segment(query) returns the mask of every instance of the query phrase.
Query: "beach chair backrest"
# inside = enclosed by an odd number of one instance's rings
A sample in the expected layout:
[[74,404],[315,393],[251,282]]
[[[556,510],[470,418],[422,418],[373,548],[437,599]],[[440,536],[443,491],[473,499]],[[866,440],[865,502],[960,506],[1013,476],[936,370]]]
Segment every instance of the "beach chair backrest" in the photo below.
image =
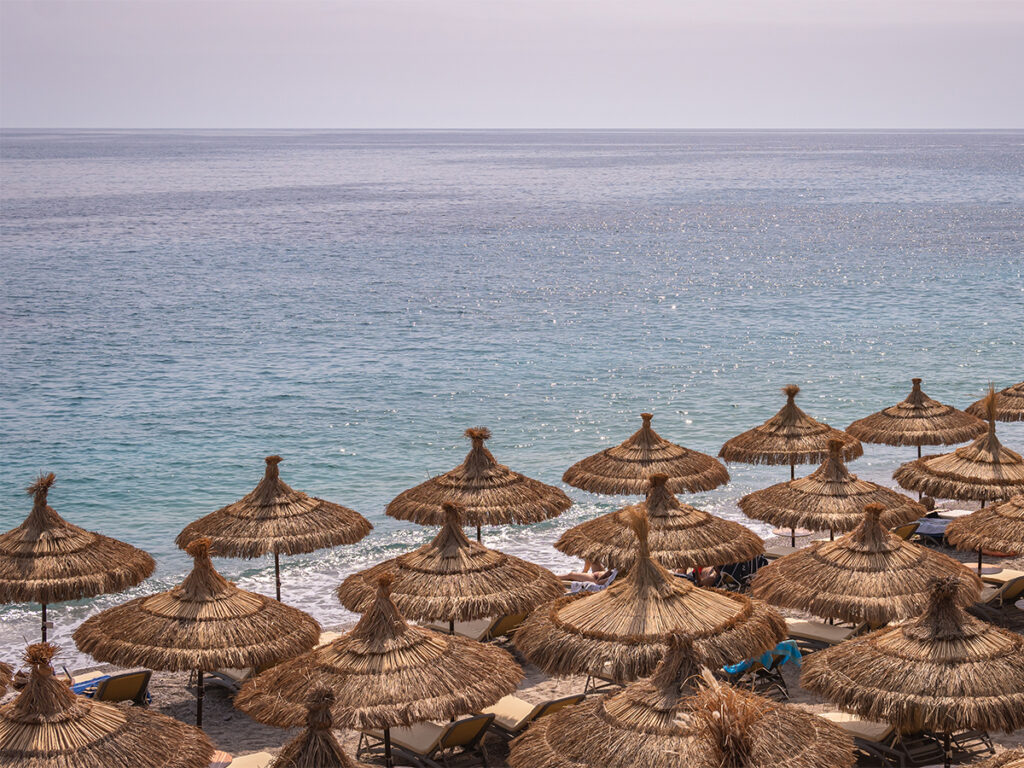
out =
[[916,522],[912,522],[891,528],[891,532],[903,540],[909,540],[916,532],[920,524]]
[[144,704],[152,672],[148,670],[125,673],[111,676],[99,683],[93,698],[97,700],[108,701],[132,701],[138,704]]
[[521,614],[506,615],[497,619],[489,629],[487,635],[488,639],[500,637],[508,634],[517,628],[527,617],[528,613],[519,613]]
[[580,703],[585,699],[585,695],[581,694],[577,694],[549,701],[544,704],[537,710],[535,716],[531,719],[536,720],[559,711],[564,708],[576,705]]
[[438,739],[438,748],[443,749],[458,747],[471,747],[476,744],[493,721],[495,716],[491,715],[479,715],[467,718],[448,724]]
[[996,593],[996,598],[1002,605],[1013,604],[1024,595],[1024,577],[1017,577],[1005,583]]

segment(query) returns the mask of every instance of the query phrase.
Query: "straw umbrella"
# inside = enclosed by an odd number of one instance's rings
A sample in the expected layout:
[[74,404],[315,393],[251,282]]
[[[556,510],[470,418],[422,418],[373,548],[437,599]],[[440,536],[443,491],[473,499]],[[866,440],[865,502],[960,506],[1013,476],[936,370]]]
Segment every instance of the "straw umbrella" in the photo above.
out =
[[[747,768],[845,768],[854,764],[852,739],[836,725],[793,706],[778,704],[718,683],[706,672],[699,677],[691,646],[672,639],[669,652],[650,678],[633,682],[620,692],[597,697],[539,720],[512,742],[509,763],[512,768],[579,768],[590,765],[605,768],[719,768],[732,765]],[[704,690],[694,695],[695,681],[703,682]]]
[[214,753],[213,746],[202,731],[165,715],[140,707],[123,708],[75,695],[67,685],[54,677],[51,660],[57,648],[46,643],[29,646],[25,659],[32,668],[28,683],[16,699],[0,708],[0,764],[7,768],[172,768],[207,768]]
[[955,577],[936,580],[926,612],[911,621],[854,638],[810,656],[804,661],[801,685],[861,717],[890,722],[902,731],[928,730],[945,734],[946,766],[950,765],[950,733],[966,728],[1008,732],[1024,727],[1024,637],[972,617],[956,604],[959,582]]
[[978,417],[932,399],[923,392],[920,378],[913,378],[911,392],[903,401],[852,423],[845,431],[864,442],[898,446],[916,446],[919,459],[922,445],[949,445],[965,442],[979,436],[985,432],[985,422]]
[[945,531],[946,539],[960,550],[977,550],[979,574],[982,567],[982,556],[985,549],[998,552],[1024,554],[1024,492],[997,506],[979,510],[968,516],[951,521]]
[[446,720],[464,713],[477,711],[514,692],[524,674],[510,654],[497,647],[407,624],[390,598],[389,576],[379,577],[376,598],[351,632],[306,654],[274,666],[245,684],[234,705],[261,723],[282,727],[294,727],[303,723],[306,716],[304,704],[309,691],[322,686],[336,696],[330,711],[336,725],[359,730],[380,729],[384,731],[386,761],[391,764],[390,728],[431,720]]
[[1017,749],[1003,752],[987,760],[978,763],[972,764],[972,768],[1024,768],[1024,749]]
[[454,622],[523,613],[564,594],[564,583],[548,570],[529,562],[486,547],[465,537],[460,522],[464,514],[457,505],[445,503],[446,520],[437,536],[427,545],[348,577],[336,591],[343,606],[354,612],[364,612],[375,599],[377,581],[382,574],[390,575],[392,599],[404,617],[418,621],[446,620],[453,633]]
[[863,454],[862,446],[855,437],[811,418],[795,404],[795,398],[800,389],[795,385],[788,385],[782,390],[787,397],[787,402],[777,414],[762,424],[731,439],[722,446],[718,456],[728,461],[755,464],[782,465],[788,464],[791,469],[791,479],[795,479],[795,464],[819,463],[829,456],[829,440],[841,440],[843,458],[849,462]]
[[667,488],[669,477],[663,473],[650,476],[646,501],[592,519],[567,530],[554,545],[563,553],[624,571],[631,569],[637,555],[637,541],[628,521],[634,510],[645,510],[650,524],[649,545],[653,559],[666,568],[675,570],[693,567],[713,566],[749,560],[764,552],[763,542],[758,536],[741,524],[721,519],[679,501]]
[[880,520],[884,510],[880,505],[871,504],[864,509],[862,521],[857,528],[833,542],[814,542],[811,546],[781,558],[760,569],[753,580],[753,595],[777,606],[809,612],[827,618],[836,618],[855,623],[884,624],[918,615],[928,603],[932,579],[949,576],[957,578],[956,602],[965,606],[974,603],[979,597],[982,585],[977,576],[959,562],[946,555],[906,541],[887,530]]
[[569,468],[563,475],[563,482],[591,493],[615,495],[627,494],[638,495],[646,492],[651,474],[662,474],[668,476],[667,487],[673,493],[707,491],[730,482],[726,467],[713,457],[670,442],[659,436],[651,427],[652,413],[642,413],[642,428],[620,444],[583,459]]
[[968,445],[946,454],[930,455],[901,465],[892,476],[900,486],[942,498],[981,501],[983,508],[986,502],[1007,499],[1024,491],[1024,460],[1021,455],[1003,446],[997,438],[995,429],[996,405],[995,393],[991,391],[987,402],[989,421],[987,432]]
[[6,663],[0,662],[0,697],[6,694],[8,688],[12,685],[13,679],[13,668]]
[[483,443],[492,436],[487,428],[466,429],[465,436],[471,440],[472,446],[463,463],[445,474],[437,476],[399,494],[386,508],[386,514],[397,519],[410,521],[423,525],[442,525],[445,519],[443,508],[445,502],[461,505],[465,509],[463,524],[476,525],[479,542],[481,525],[522,524],[536,523],[558,516],[573,504],[564,491],[512,471],[506,466],[499,464]]
[[293,740],[285,746],[268,768],[371,768],[366,764],[355,761],[345,753],[332,732],[333,720],[330,709],[335,704],[335,697],[329,690],[322,688],[315,688],[306,700],[307,716],[304,730]]
[[858,479],[845,465],[841,456],[843,443],[838,440],[829,440],[829,457],[809,475],[760,490],[742,497],[737,505],[746,516],[791,529],[795,547],[795,529],[799,527],[815,530],[829,530],[831,534],[853,530],[862,521],[862,510],[868,504],[880,504],[883,508],[882,523],[889,527],[916,520],[926,514],[925,508],[908,497],[878,484]]
[[0,603],[32,602],[41,604],[42,640],[47,638],[47,606],[52,603],[83,599],[101,594],[122,591],[138,584],[151,575],[156,565],[147,553],[118,540],[85,530],[69,523],[47,504],[47,494],[56,477],[50,473],[38,478],[26,491],[35,498],[32,511],[21,525],[0,535]]
[[276,599],[281,600],[280,554],[293,555],[307,553],[320,549],[356,543],[369,533],[372,526],[362,515],[346,507],[294,490],[280,479],[278,465],[283,459],[276,455],[266,457],[265,475],[252,492],[235,502],[189,524],[176,538],[176,544],[182,548],[198,538],[205,537],[211,540],[211,552],[216,556],[252,559],[273,553],[275,571]]
[[551,675],[607,675],[620,682],[651,674],[665,653],[668,636],[678,632],[693,640],[696,647],[714,664],[737,661],[761,653],[775,646],[786,634],[784,619],[765,604],[738,594],[696,587],[688,580],[674,576],[652,559],[648,544],[648,521],[644,512],[635,510],[630,520],[638,541],[638,557],[632,569],[604,590],[580,596],[566,596],[536,609],[514,635],[514,644],[532,662]]
[[[996,395],[996,419],[1005,422],[1024,421],[1024,381],[999,391]],[[974,403],[966,409],[967,412],[984,419],[989,418],[986,403],[986,397]]]
[[187,551],[194,561],[192,572],[177,586],[168,591],[138,598],[106,610],[87,619],[72,635],[77,647],[100,661],[126,666],[144,666],[157,670],[198,672],[196,723],[202,725],[204,689],[204,670],[227,668],[257,668],[295,656],[311,649],[319,639],[320,626],[314,619],[301,611],[264,596],[242,590],[226,580],[215,570],[209,556],[209,539],[201,538],[188,545]]
[[619,692],[591,698],[575,706],[566,708],[534,722],[525,733],[512,741],[508,762],[512,768],[575,768],[579,766],[601,766],[605,768],[682,768],[682,755],[688,751],[687,731],[679,721],[686,693],[690,690],[699,671],[691,641],[680,636],[671,636],[669,640],[668,651],[651,676],[631,683]]

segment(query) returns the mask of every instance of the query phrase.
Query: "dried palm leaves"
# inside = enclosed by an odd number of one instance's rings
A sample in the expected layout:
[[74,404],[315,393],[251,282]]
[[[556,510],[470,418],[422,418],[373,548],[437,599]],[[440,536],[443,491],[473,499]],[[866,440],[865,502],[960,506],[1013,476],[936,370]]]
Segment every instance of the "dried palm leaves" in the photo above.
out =
[[338,597],[348,610],[361,613],[374,601],[379,576],[389,574],[391,597],[403,616],[418,621],[465,621],[488,617],[525,613],[539,605],[564,594],[564,584],[553,574],[540,566],[469,541],[463,532],[460,522],[463,516],[456,505],[444,503],[445,523],[436,537],[427,545],[348,577],[337,590]]
[[679,501],[668,489],[668,475],[656,474],[650,477],[645,501],[593,519],[566,530],[555,544],[555,548],[566,554],[600,564],[604,567],[628,571],[635,561],[638,552],[637,541],[629,522],[634,510],[645,510],[649,521],[649,548],[653,559],[668,569],[681,569],[719,565],[749,560],[764,552],[763,543],[758,536],[741,524],[721,519]]
[[787,402],[777,414],[762,424],[727,441],[720,450],[719,456],[727,461],[755,464],[791,465],[791,479],[794,475],[793,467],[797,464],[818,463],[824,461],[829,455],[828,445],[830,440],[839,440],[842,444],[842,457],[848,461],[863,455],[862,445],[855,437],[817,421],[806,414],[794,402],[800,387],[788,384],[783,390],[787,397]]
[[1016,749],[1000,753],[987,760],[977,763],[972,764],[972,768],[1024,768],[1024,749]]
[[463,524],[473,526],[536,523],[558,516],[572,505],[570,499],[559,489],[521,475],[498,463],[483,442],[492,436],[487,428],[470,428],[464,433],[473,443],[463,463],[449,472],[431,479],[401,493],[387,506],[386,513],[392,517],[425,525],[442,525],[445,519],[443,503],[454,503],[464,509]]
[[696,648],[714,664],[741,660],[775,646],[786,634],[782,618],[766,605],[734,593],[698,588],[687,580],[674,576],[653,560],[648,547],[648,523],[645,513],[634,511],[631,520],[638,543],[638,558],[629,573],[598,593],[560,598],[535,610],[515,634],[514,643],[529,660],[551,675],[585,674],[607,675],[621,682],[651,674],[666,651],[668,636],[679,633],[693,640]]
[[331,731],[333,723],[330,708],[334,703],[334,696],[328,689],[318,688],[313,690],[307,700],[307,708],[308,712],[305,727],[299,735],[285,746],[268,768],[370,768],[366,764],[358,763],[346,754]]
[[280,479],[278,465],[283,459],[279,456],[267,456],[265,474],[254,490],[241,499],[189,524],[176,538],[176,544],[182,548],[198,538],[207,537],[211,542],[211,552],[217,556],[247,558],[255,558],[274,553],[277,599],[281,600],[279,554],[292,555],[311,552],[318,549],[353,544],[368,534],[372,526],[362,515],[346,507],[294,490]]
[[147,553],[120,541],[87,531],[69,523],[47,504],[48,491],[55,481],[55,475],[50,473],[39,477],[27,490],[34,498],[33,509],[22,524],[0,536],[0,603],[33,602],[42,604],[42,640],[46,640],[46,606],[53,603],[80,599],[106,593],[121,591],[138,584],[153,572],[156,564]]
[[842,441],[829,440],[829,457],[811,474],[791,481],[780,483],[742,497],[738,505],[746,516],[765,521],[780,527],[846,532],[854,529],[863,519],[862,511],[867,504],[880,504],[883,509],[881,520],[885,526],[890,527],[918,519],[926,514],[925,508],[908,497],[877,484],[859,479],[848,470],[842,459]]
[[1003,552],[1024,554],[1024,494],[1020,494],[999,505],[978,511],[968,516],[951,521],[945,531],[946,539],[960,550],[981,550],[985,549]]
[[182,768],[207,768],[214,753],[213,746],[201,731],[172,718],[140,707],[122,708],[76,695],[65,684],[54,677],[50,663],[56,648],[43,642],[29,647],[25,660],[32,668],[28,684],[15,700],[0,708],[0,764],[7,768]]
[[881,522],[882,508],[878,505],[870,505],[864,509],[861,523],[855,530],[833,542],[814,542],[811,546],[781,558],[759,570],[753,582],[753,595],[777,606],[805,611],[827,618],[836,618],[855,623],[867,622],[880,625],[918,615],[928,603],[932,580],[950,575],[957,579],[956,600],[960,605],[970,605],[978,599],[982,585],[978,577],[953,558],[906,541],[887,530]]
[[[1006,388],[996,393],[995,412],[995,419],[1004,422],[1024,421],[1024,381]],[[987,397],[974,403],[965,410],[979,418],[988,419]]]
[[975,416],[929,398],[921,389],[921,378],[912,378],[912,392],[901,402],[854,422],[847,428],[846,432],[865,442],[899,446],[917,446],[919,457],[921,445],[947,445],[965,442],[985,433],[985,422]]
[[12,685],[13,677],[13,669],[10,665],[0,662],[0,697],[6,694],[8,688]]
[[642,413],[642,428],[624,442],[579,461],[564,473],[563,481],[572,486],[594,493],[615,495],[624,494],[638,495],[646,492],[649,477],[654,474],[665,475],[667,489],[673,493],[707,491],[729,482],[729,476],[725,467],[713,457],[664,440],[651,427],[652,413]]
[[960,580],[948,578],[935,582],[926,611],[916,619],[854,638],[805,658],[801,684],[847,710],[865,718],[892,723],[903,732],[926,729],[945,734],[966,728],[1008,732],[1024,727],[1024,637],[972,617],[956,604]]
[[987,433],[951,453],[927,456],[901,465],[892,476],[902,487],[925,493],[935,497],[965,500],[995,501],[1009,498],[1024,491],[1024,460],[1021,455],[1003,446],[998,439],[995,432],[996,402],[995,392],[990,392],[987,402],[989,422]]

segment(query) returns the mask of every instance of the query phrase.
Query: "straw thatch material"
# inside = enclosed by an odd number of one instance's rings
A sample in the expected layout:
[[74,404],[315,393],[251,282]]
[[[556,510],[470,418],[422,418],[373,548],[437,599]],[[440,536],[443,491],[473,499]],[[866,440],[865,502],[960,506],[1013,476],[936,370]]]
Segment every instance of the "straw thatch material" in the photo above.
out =
[[445,518],[442,505],[447,502],[459,505],[465,510],[464,525],[530,524],[556,517],[571,506],[572,502],[562,490],[512,471],[506,466],[499,464],[483,442],[492,436],[487,428],[470,428],[464,433],[473,443],[463,463],[454,469],[399,494],[387,507],[386,514],[392,517],[425,525],[443,525]]
[[306,553],[319,549],[356,543],[368,534],[373,526],[363,516],[349,508],[294,490],[280,479],[278,465],[283,459],[279,456],[267,456],[264,476],[254,490],[239,500],[189,524],[176,538],[176,544],[182,548],[198,538],[207,537],[211,542],[211,552],[216,556],[247,558],[256,558],[271,553],[291,555]]
[[50,473],[39,477],[26,491],[35,498],[32,511],[21,525],[0,535],[0,603],[30,602],[46,604],[80,599],[106,593],[122,591],[138,584],[153,573],[156,564],[148,554],[123,542],[85,530],[69,523],[47,504],[47,495],[56,478]]
[[804,661],[801,685],[825,697],[841,708],[869,719],[890,722],[905,732],[925,728],[942,734],[967,729],[1008,732],[1024,727],[1024,637],[974,618],[955,604],[959,580],[952,578],[937,581],[925,613],[906,623],[855,638],[809,656]]
[[859,441],[853,436],[829,426],[810,417],[795,404],[795,397],[799,391],[799,386],[789,385],[782,390],[787,395],[787,403],[777,414],[762,424],[731,439],[723,445],[718,455],[728,461],[754,464],[789,465],[823,462],[829,455],[828,444],[831,439],[839,440],[843,443],[842,455],[845,460],[850,461],[862,455],[863,449]]
[[977,763],[972,763],[970,768],[1024,768],[1024,749],[1017,749],[1000,753],[990,759]]
[[878,625],[919,615],[928,602],[933,579],[949,576],[957,578],[956,602],[967,607],[978,600],[982,586],[979,578],[961,563],[946,555],[906,541],[888,531],[881,522],[882,508],[876,504],[864,509],[862,523],[853,531],[832,542],[815,542],[810,546],[779,559],[760,569],[753,580],[753,595],[776,606],[805,611],[827,618],[836,618],[855,623],[868,622]]
[[777,703],[751,693],[718,682],[709,674],[705,674],[706,688],[686,701],[686,723],[691,732],[690,750],[683,765],[693,768],[847,768],[856,764],[853,739],[839,726],[796,706]]
[[920,491],[934,497],[967,500],[993,501],[1007,499],[1024,491],[1024,460],[1021,455],[1003,446],[997,438],[995,430],[995,393],[991,391],[987,403],[989,419],[988,431],[969,445],[960,448],[951,453],[927,456],[901,465],[892,476],[904,488]]
[[1011,553],[1024,554],[1024,494],[1020,494],[999,505],[978,511],[968,516],[951,521],[945,531],[946,539],[960,550],[988,550]]
[[947,445],[965,442],[985,433],[985,422],[978,417],[932,399],[923,392],[920,378],[912,378],[912,392],[901,402],[854,422],[845,431],[864,442],[901,446]]
[[306,704],[308,710],[305,729],[293,740],[286,745],[268,768],[371,768],[367,764],[355,761],[344,752],[331,730],[333,724],[330,709],[335,702],[334,696],[328,689],[316,688],[308,698]]
[[404,617],[419,621],[465,621],[488,617],[523,613],[564,594],[565,584],[548,570],[529,562],[486,547],[467,538],[461,527],[462,510],[455,505],[445,503],[446,521],[438,535],[427,545],[348,577],[336,591],[344,607],[355,612],[363,612],[375,600],[376,586],[381,574],[388,574],[391,582],[391,597]]
[[106,610],[87,619],[72,635],[77,647],[97,660],[127,666],[144,666],[154,669],[174,671],[259,667],[308,651],[319,640],[320,626],[311,616],[273,599],[242,590],[222,577],[214,568],[209,556],[209,540],[203,538],[190,543],[187,550],[194,560],[193,570],[179,585],[168,591],[138,598]]
[[684,705],[683,697],[698,674],[691,642],[675,636],[669,640],[669,650],[651,677],[633,682],[619,692],[589,699],[578,705],[566,708],[533,723],[526,732],[512,741],[508,762],[512,768],[575,768],[579,766],[601,766],[605,768],[679,768],[685,764],[681,758],[688,750],[688,735],[678,720]]
[[306,716],[304,703],[309,690],[321,687],[333,692],[336,701],[330,710],[335,724],[356,729],[382,729],[430,720],[445,720],[458,715],[479,710],[514,692],[524,675],[512,656],[500,648],[453,635],[442,634],[407,624],[390,598],[388,577],[379,579],[377,597],[351,632],[325,646],[266,670],[244,685],[234,705],[261,723],[282,727],[301,726]]
[[772,648],[787,635],[783,618],[765,604],[734,593],[695,587],[690,581],[674,576],[652,559],[648,546],[648,525],[646,515],[636,510],[632,516],[639,552],[636,563],[626,576],[618,578],[610,587],[596,593],[563,597],[534,611],[515,634],[514,643],[531,662],[553,675],[605,674],[620,682],[651,674],[666,651],[668,636],[679,633],[693,640],[696,648],[713,664],[739,661]]
[[882,506],[882,521],[887,528],[916,520],[926,514],[925,508],[907,496],[877,484],[859,479],[847,469],[841,455],[843,443],[833,439],[829,443],[829,457],[809,475],[763,489],[742,497],[737,505],[747,517],[764,521],[780,527],[845,532],[852,530],[863,520],[862,511],[867,504],[878,504]]
[[28,684],[15,700],[0,708],[0,764],[7,768],[155,768],[207,768],[214,753],[214,747],[202,732],[175,719],[141,707],[122,708],[76,695],[65,684],[54,677],[50,661],[56,650],[52,645],[43,643],[29,646],[26,658],[32,669]]
[[0,662],[0,697],[6,694],[7,690],[12,684],[14,670],[10,665]]
[[679,501],[668,489],[668,475],[657,474],[650,476],[646,501],[592,519],[567,530],[553,546],[564,553],[625,572],[631,568],[637,557],[637,541],[628,521],[634,510],[645,511],[649,521],[649,547],[654,560],[670,570],[719,565],[749,560],[764,552],[763,542],[758,536],[741,524],[716,517]]
[[642,413],[642,428],[622,443],[581,460],[569,468],[563,475],[563,481],[572,486],[594,493],[614,495],[637,495],[645,493],[648,487],[648,478],[653,474],[667,475],[667,488],[673,493],[707,491],[729,482],[728,470],[713,457],[670,442],[659,436],[651,427],[652,413]]
[[[1024,421],[1024,381],[1006,388],[996,393],[995,416],[996,420],[1007,422]],[[983,419],[989,418],[986,404],[987,398],[983,398],[966,408],[967,412]]]

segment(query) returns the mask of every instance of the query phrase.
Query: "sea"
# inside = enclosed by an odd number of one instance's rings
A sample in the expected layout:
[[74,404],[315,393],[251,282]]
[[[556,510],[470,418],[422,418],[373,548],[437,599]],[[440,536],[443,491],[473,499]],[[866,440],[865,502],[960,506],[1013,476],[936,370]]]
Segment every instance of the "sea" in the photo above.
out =
[[[153,578],[124,593],[50,607],[62,664],[83,665],[69,635],[87,615],[132,597],[169,588],[186,574],[190,561],[173,543],[183,525],[247,494],[262,476],[264,455],[281,454],[281,476],[294,487],[355,508],[375,527],[360,544],[283,559],[283,598],[334,628],[354,621],[332,594],[344,576],[429,541],[435,530],[385,517],[385,505],[399,492],[460,463],[468,447],[466,427],[488,426],[495,457],[517,471],[556,485],[569,464],[627,438],[649,410],[662,436],[706,453],[778,411],[786,383],[802,387],[798,402],[810,415],[838,427],[904,398],[915,375],[934,398],[963,408],[987,391],[1024,380],[1024,132],[412,132],[6,131],[0,140],[0,531],[17,526],[32,508],[24,490],[40,471],[57,473],[49,502],[66,520],[146,549],[159,563]],[[551,547],[564,529],[637,499],[591,495],[564,486],[576,504],[561,517],[535,526],[484,528],[484,543],[561,571],[580,565]],[[788,467],[730,465],[731,484],[684,500],[768,535],[768,526],[742,517],[735,503],[744,494],[788,478]],[[0,659],[15,661],[39,632],[38,606],[0,605]],[[914,449],[870,445],[850,469],[863,478],[892,485],[891,473]],[[216,567],[245,589],[273,595],[273,563],[218,558]],[[1008,446],[1024,451],[1024,424],[998,425]]]

